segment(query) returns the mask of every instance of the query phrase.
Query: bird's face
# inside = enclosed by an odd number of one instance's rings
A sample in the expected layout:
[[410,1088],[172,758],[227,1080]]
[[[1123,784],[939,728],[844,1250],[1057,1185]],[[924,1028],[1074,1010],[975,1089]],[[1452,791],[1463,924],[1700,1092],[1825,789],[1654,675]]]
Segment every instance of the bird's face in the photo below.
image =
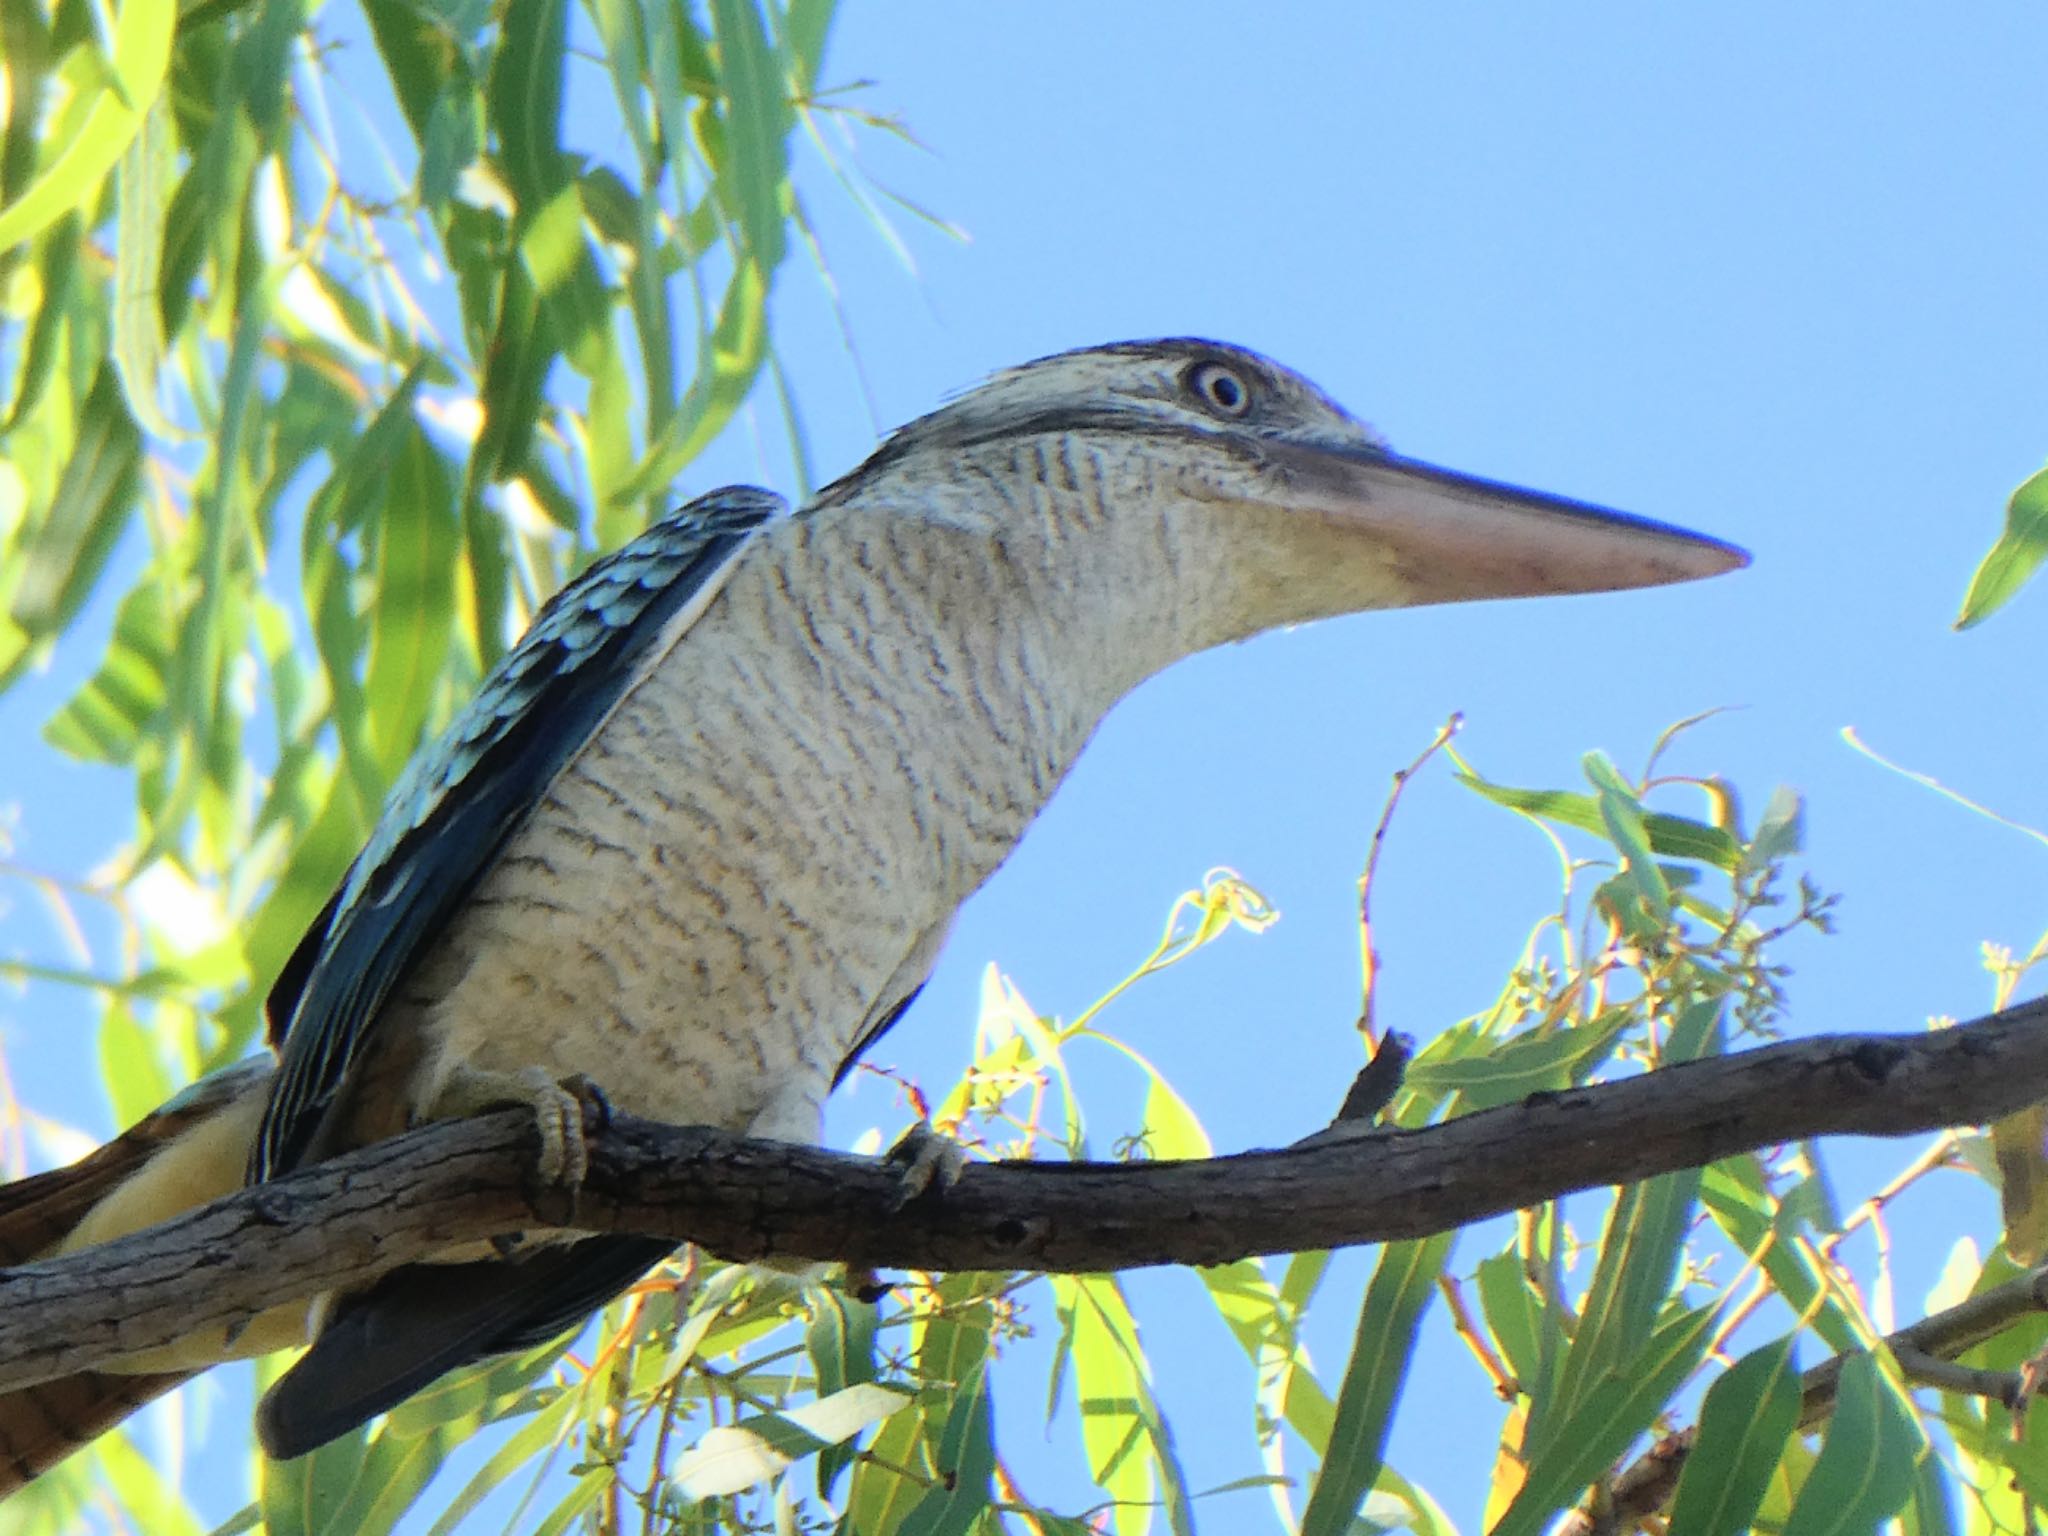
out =
[[1175,570],[1217,586],[1228,619],[1208,643],[1280,624],[1363,610],[1489,598],[1605,591],[1691,580],[1738,568],[1748,559],[1739,549],[1680,529],[1405,459],[1308,380],[1249,351],[1203,340],[1126,343],[1062,354],[1007,371],[897,434],[868,468],[926,456],[955,459],[981,445],[1041,444],[1028,458],[1056,477],[1096,476],[1107,488],[1106,515],[1142,546],[1173,550]]

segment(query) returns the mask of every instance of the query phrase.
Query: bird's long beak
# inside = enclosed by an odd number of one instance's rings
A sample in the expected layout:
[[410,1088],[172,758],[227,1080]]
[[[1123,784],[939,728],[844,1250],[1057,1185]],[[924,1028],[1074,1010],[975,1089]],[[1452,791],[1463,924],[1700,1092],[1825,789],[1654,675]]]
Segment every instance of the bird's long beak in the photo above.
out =
[[1669,525],[1452,471],[1380,450],[1271,440],[1261,447],[1289,483],[1288,502],[1368,535],[1412,604],[1505,597],[1609,591],[1695,580],[1741,568],[1750,557],[1737,547]]

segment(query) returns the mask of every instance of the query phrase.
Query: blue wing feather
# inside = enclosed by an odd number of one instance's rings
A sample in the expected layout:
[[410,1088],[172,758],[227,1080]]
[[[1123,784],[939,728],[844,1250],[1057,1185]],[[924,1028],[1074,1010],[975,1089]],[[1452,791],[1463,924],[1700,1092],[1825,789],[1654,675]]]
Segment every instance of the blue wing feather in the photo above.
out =
[[290,1170],[302,1159],[387,997],[409,966],[430,946],[494,862],[505,841],[630,686],[669,620],[734,560],[759,528],[783,510],[782,499],[766,491],[734,486],[701,497],[585,571],[552,598],[440,739],[413,759],[387,799],[378,822],[334,897],[301,944],[266,1002],[272,1041],[282,1064],[251,1159],[251,1182]]

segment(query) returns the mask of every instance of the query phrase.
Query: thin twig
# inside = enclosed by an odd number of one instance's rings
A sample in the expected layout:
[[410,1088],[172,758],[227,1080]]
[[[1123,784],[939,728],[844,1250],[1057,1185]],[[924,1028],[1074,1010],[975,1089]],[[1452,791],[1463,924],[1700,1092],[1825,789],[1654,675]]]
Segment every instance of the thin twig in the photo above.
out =
[[1379,1039],[1374,1026],[1374,1011],[1380,960],[1373,938],[1371,900],[1378,867],[1391,822],[1407,784],[1433,756],[1446,747],[1461,729],[1465,719],[1461,712],[1453,713],[1421,753],[1404,768],[1394,773],[1392,785],[1370,839],[1368,854],[1357,886],[1362,980],[1362,1004],[1358,1027],[1375,1050]]

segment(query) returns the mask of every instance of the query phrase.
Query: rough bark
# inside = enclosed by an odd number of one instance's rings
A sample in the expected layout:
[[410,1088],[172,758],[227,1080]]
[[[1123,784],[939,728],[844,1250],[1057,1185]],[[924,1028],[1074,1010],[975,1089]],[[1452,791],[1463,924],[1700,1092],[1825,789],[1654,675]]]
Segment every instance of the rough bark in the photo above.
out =
[[233,1326],[277,1302],[365,1280],[453,1245],[545,1224],[670,1236],[732,1259],[801,1258],[880,1268],[1106,1270],[1415,1238],[1591,1187],[1621,1184],[1803,1137],[1833,1134],[1900,1136],[1997,1118],[2039,1098],[2048,1086],[2048,1000],[1924,1035],[1831,1035],[1750,1050],[1602,1085],[1546,1094],[1416,1131],[1339,1126],[1299,1146],[1191,1162],[974,1164],[954,1186],[902,1204],[900,1167],[878,1160],[618,1117],[592,1140],[589,1171],[571,1216],[559,1191],[530,1191],[527,1176],[537,1139],[523,1111],[441,1123],[235,1195],[129,1239],[0,1273],[0,1389],[93,1367],[207,1327]]

